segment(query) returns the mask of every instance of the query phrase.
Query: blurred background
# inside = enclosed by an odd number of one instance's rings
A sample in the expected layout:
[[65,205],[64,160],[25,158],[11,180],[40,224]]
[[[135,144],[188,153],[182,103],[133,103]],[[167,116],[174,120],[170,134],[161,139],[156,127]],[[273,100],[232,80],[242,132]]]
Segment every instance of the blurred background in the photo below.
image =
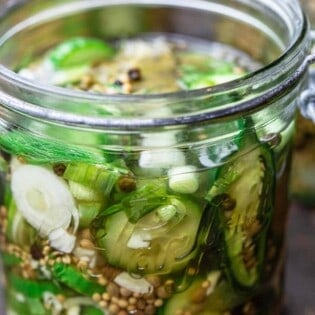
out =
[[[285,315],[315,315],[315,201],[315,190],[313,190],[312,203],[302,198],[298,201],[296,199],[292,201],[291,212],[289,219],[288,238],[288,260],[286,277]],[[309,19],[315,30],[315,0],[300,0]],[[314,165],[315,157],[315,127],[311,126],[312,139],[308,139],[310,144],[308,149],[311,155]],[[313,185],[315,185],[315,174],[308,174],[311,178]]]

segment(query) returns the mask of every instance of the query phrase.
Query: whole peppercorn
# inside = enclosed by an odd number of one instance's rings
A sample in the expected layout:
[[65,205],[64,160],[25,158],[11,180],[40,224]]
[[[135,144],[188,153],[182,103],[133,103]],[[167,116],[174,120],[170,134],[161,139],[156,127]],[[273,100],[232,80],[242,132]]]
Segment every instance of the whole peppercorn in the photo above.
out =
[[42,249],[40,245],[36,243],[33,243],[30,247],[30,253],[33,259],[35,260],[39,260],[43,258],[44,256],[42,252]]
[[220,206],[223,211],[231,211],[235,208],[236,204],[236,200],[230,197],[230,195],[225,193],[223,193],[221,194],[216,196],[213,201],[216,205]]
[[118,181],[118,187],[121,192],[130,192],[135,190],[136,188],[136,182],[134,178],[130,176],[121,176]]
[[128,73],[128,77],[130,81],[140,81],[142,78],[141,74],[140,69],[136,68],[131,68],[133,69],[129,69],[127,75]]
[[53,170],[55,174],[59,176],[63,176],[64,173],[66,169],[66,165],[62,163],[58,163],[53,165]]

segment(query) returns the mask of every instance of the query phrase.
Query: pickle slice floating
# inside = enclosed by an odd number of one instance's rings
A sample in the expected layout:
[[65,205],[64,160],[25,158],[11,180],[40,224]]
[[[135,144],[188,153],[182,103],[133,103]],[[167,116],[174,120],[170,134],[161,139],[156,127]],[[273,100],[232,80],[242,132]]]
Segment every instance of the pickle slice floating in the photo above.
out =
[[[259,143],[255,135],[245,135],[243,141],[243,148],[235,155],[235,159],[231,162],[219,169],[216,182],[209,192],[207,197],[211,202],[212,209],[216,212],[217,220],[217,229],[222,232],[223,245],[227,263],[227,273],[233,282],[242,287],[251,287],[260,282],[266,247],[266,234],[270,221],[273,208],[273,194],[275,183],[274,175],[275,173],[275,168],[272,154],[268,147]],[[247,152],[251,147],[254,148]]]
[[169,200],[157,207],[134,223],[130,222],[125,211],[121,211],[105,217],[100,216],[96,218],[95,225],[97,225],[96,238],[103,253],[109,263],[116,267],[119,267],[132,273],[145,274],[150,273],[163,274],[177,271],[185,267],[193,256],[195,251],[195,246],[201,215],[201,211],[200,207],[190,200],[186,198],[169,197]]

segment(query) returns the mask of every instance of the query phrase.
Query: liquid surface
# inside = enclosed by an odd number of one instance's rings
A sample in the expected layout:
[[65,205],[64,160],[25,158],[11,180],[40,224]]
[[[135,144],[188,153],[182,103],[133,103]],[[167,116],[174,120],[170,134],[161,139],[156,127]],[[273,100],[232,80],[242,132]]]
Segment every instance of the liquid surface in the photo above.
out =
[[44,57],[33,63],[28,68],[19,70],[19,74],[33,80],[39,80],[43,82],[68,88],[104,94],[149,94],[168,93],[183,90],[197,89],[220,84],[240,78],[257,67],[247,56],[236,51],[229,47],[200,40],[194,40],[190,38],[179,38],[172,36],[165,37],[161,35],[120,41],[113,43],[106,43],[93,39],[79,38],[71,39],[50,50]]

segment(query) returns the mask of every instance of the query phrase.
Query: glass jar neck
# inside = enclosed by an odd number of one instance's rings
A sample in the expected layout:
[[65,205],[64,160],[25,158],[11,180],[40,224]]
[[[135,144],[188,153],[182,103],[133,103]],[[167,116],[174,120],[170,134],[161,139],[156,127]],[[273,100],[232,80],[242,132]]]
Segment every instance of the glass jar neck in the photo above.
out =
[[[287,93],[300,83],[307,66],[306,60],[310,44],[308,24],[300,8],[293,1],[230,1],[214,1],[182,0],[173,5],[164,0],[155,1],[151,0],[141,1],[132,0],[118,1],[99,0],[83,1],[66,1],[32,1],[28,4],[18,6],[3,18],[0,42],[0,83],[1,87],[0,100],[5,109],[27,119],[27,117],[56,124],[65,124],[82,128],[116,129],[135,130],[142,128],[185,125],[195,123],[213,122],[258,111]],[[95,95],[84,92],[71,91],[63,88],[44,86],[37,82],[28,81],[20,77],[13,72],[20,64],[23,54],[35,55],[44,50],[50,45],[67,37],[83,35],[113,38],[131,24],[114,25],[112,30],[101,28],[101,21],[111,23],[111,14],[122,9],[127,11],[131,20],[140,17],[146,21],[150,16],[154,21],[144,26],[136,22],[129,35],[134,36],[143,32],[160,32],[182,34],[222,43],[243,51],[263,66],[259,69],[238,80],[213,87],[193,91],[154,95],[114,95]],[[84,29],[92,19],[96,19],[96,25],[88,30]],[[162,16],[168,25],[159,24],[157,19]],[[47,39],[40,40],[44,31]],[[66,35],[62,32],[65,28],[70,31]],[[78,27],[69,28],[71,22]],[[28,52],[22,47],[32,47]],[[157,110],[162,108],[171,110]],[[196,25],[188,28],[187,25]]]

